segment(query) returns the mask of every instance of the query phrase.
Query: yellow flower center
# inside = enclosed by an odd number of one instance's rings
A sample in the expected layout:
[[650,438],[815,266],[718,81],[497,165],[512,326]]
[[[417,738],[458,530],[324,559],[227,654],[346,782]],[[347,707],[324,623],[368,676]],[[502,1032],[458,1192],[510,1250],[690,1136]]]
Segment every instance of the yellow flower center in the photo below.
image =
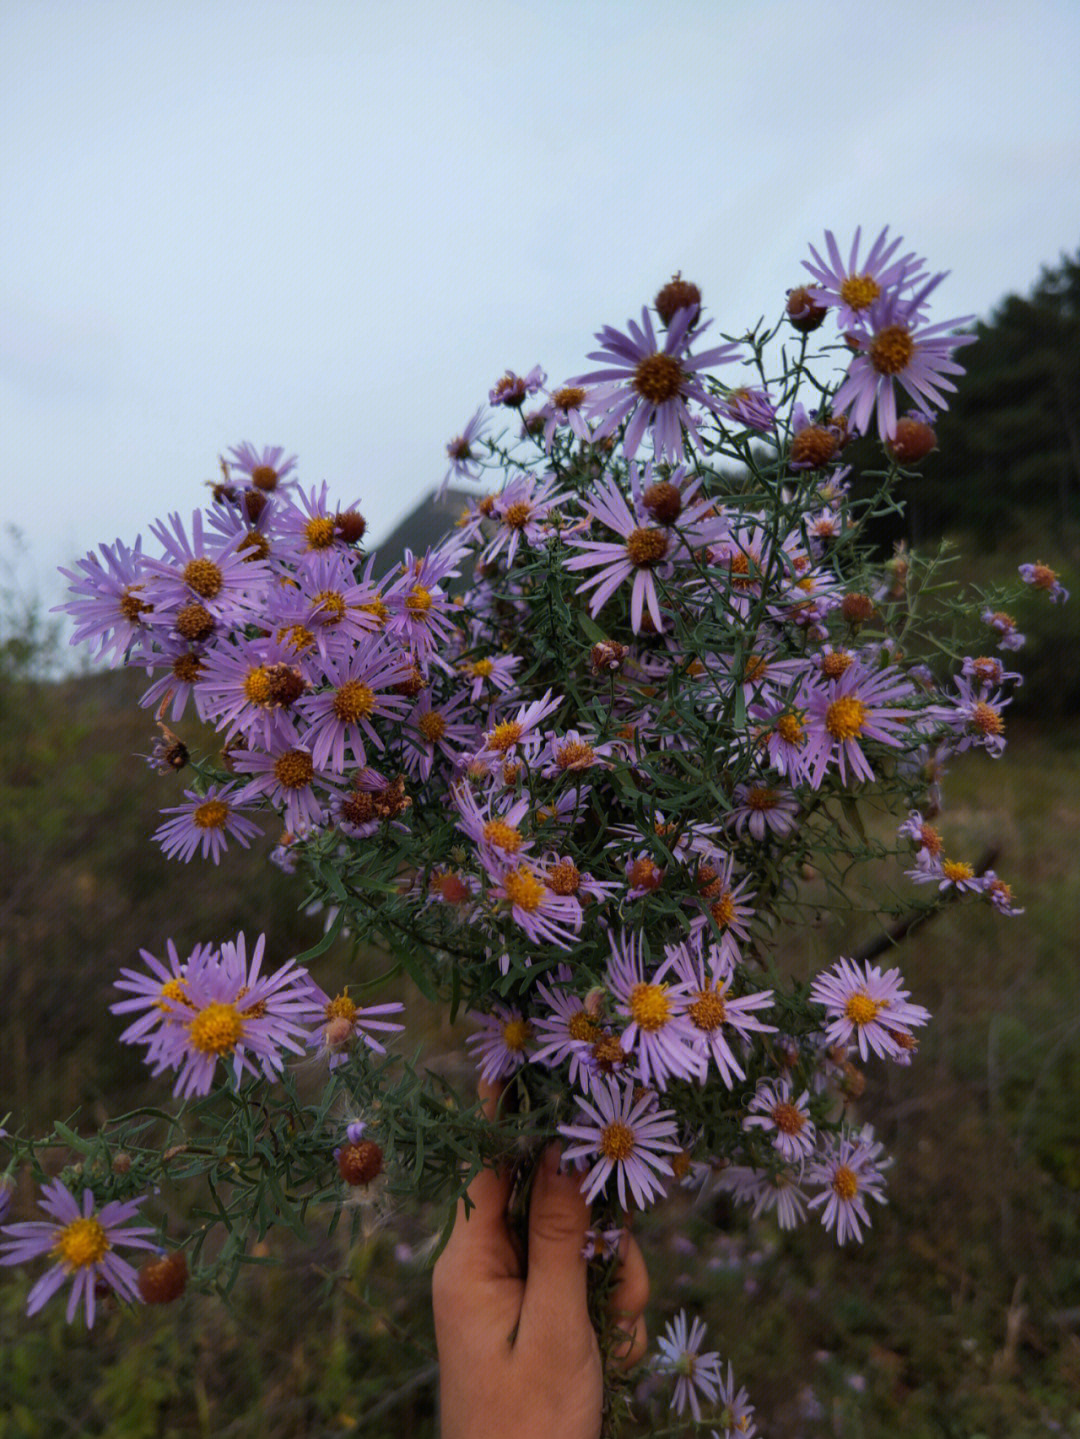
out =
[[520,849],[522,842],[522,837],[517,829],[501,820],[495,819],[486,823],[483,828],[483,836],[491,844],[510,853],[515,853]]
[[355,723],[360,719],[371,714],[375,703],[375,694],[367,685],[355,678],[346,681],[336,690],[331,707],[336,718],[345,723]]
[[629,1008],[632,1017],[641,1030],[650,1033],[660,1030],[668,1022],[671,1012],[671,1005],[666,993],[666,986],[661,984],[639,983],[632,988],[629,998]]
[[626,538],[626,548],[629,559],[635,565],[642,568],[649,567],[660,561],[668,551],[668,537],[662,530],[649,527],[638,527]]
[[291,750],[278,757],[272,769],[281,787],[288,789],[300,789],[310,784],[315,774],[311,755],[301,750]]
[[710,913],[719,930],[725,930],[736,918],[736,912],[734,900],[731,891],[727,890],[710,908]]
[[417,584],[411,591],[407,597],[405,603],[406,608],[411,614],[416,615],[424,614],[431,609],[433,602],[432,594],[424,587]]
[[1032,587],[1047,590],[1052,589],[1057,579],[1057,573],[1049,567],[1041,563],[1037,563],[1033,566],[1032,575]]
[[105,1230],[98,1220],[92,1217],[79,1217],[69,1223],[59,1232],[51,1251],[51,1256],[63,1263],[70,1270],[85,1268],[102,1260],[111,1247]]
[[655,406],[674,399],[681,391],[684,381],[684,374],[678,362],[668,354],[656,353],[646,357],[639,362],[635,370],[633,388],[649,403]]
[[745,659],[743,671],[743,680],[747,683],[752,683],[765,678],[769,667],[769,662],[764,656],[750,655]]
[[504,754],[521,738],[523,731],[521,724],[515,721],[504,721],[496,726],[486,737],[486,746],[488,750]]
[[346,612],[346,603],[341,593],[333,591],[324,591],[318,593],[314,598],[319,607],[318,619],[323,624],[328,626],[338,624],[344,619]]
[[135,592],[143,589],[143,585],[133,585],[126,587],[119,601],[119,608],[124,618],[132,622],[136,621],[141,614],[152,611],[153,606],[140,600]]
[[696,1000],[688,1009],[689,1016],[696,1027],[705,1032],[713,1032],[725,1022],[726,1010],[723,996],[715,989],[698,991]]
[[357,606],[360,611],[370,614],[375,617],[381,627],[389,617],[389,611],[385,604],[379,599],[374,600]]
[[270,553],[271,547],[269,542],[263,534],[255,530],[250,530],[238,546],[237,553],[246,562],[253,562],[263,559]]
[[325,1016],[327,1020],[344,1019],[353,1024],[358,1013],[358,1007],[355,1003],[345,992],[338,995],[325,1006]]
[[940,834],[935,828],[928,824],[923,824],[920,828],[920,838],[921,844],[932,857],[942,852],[943,842]]
[[189,642],[198,643],[207,639],[215,628],[215,619],[199,602],[191,602],[180,609],[176,615],[175,626],[178,633]]
[[271,694],[271,683],[267,668],[261,665],[249,669],[243,680],[243,689],[245,697],[248,701],[257,705],[264,706],[268,704]]
[[278,483],[278,474],[272,466],[266,465],[257,465],[251,471],[251,479],[254,486],[263,491],[272,491]]
[[503,515],[503,521],[510,529],[523,529],[528,522],[533,509],[526,501],[518,501],[509,505]]
[[844,1012],[846,1017],[859,1026],[867,1024],[873,1021],[883,1006],[865,993],[860,991],[850,996],[846,1002]]
[[232,1050],[243,1035],[243,1020],[237,1008],[231,1004],[212,1002],[200,1011],[188,1024],[193,1047],[203,1053],[221,1055]]
[[825,719],[826,729],[833,738],[842,741],[847,741],[855,738],[861,734],[868,707],[861,701],[851,696],[846,696],[836,700],[828,707]]
[[747,791],[746,804],[749,809],[759,812],[769,811],[777,805],[779,796],[777,791],[767,787],[753,786]]
[[584,1010],[580,1010],[569,1018],[567,1025],[567,1034],[574,1040],[591,1042],[597,1037],[598,1029],[596,1021]]
[[914,353],[914,343],[910,333],[906,327],[899,325],[885,327],[875,338],[870,348],[869,354],[872,365],[879,374],[890,376],[903,372],[910,362]]
[[985,702],[978,702],[974,707],[971,717],[971,725],[978,732],[984,735],[999,735],[1003,733],[1005,727],[1003,718],[991,705]]
[[580,874],[577,868],[570,859],[558,861],[547,873],[547,886],[556,895],[567,896],[576,894],[580,886]]
[[172,671],[175,677],[182,682],[191,683],[196,682],[203,670],[204,666],[198,656],[192,653],[186,653],[173,660]]
[[494,667],[494,661],[489,658],[483,658],[474,662],[468,667],[470,673],[475,677],[487,679],[493,673]]
[[220,592],[223,584],[222,570],[213,562],[204,558],[197,558],[188,562],[183,571],[184,582],[202,598],[213,598]]
[[422,735],[428,742],[433,744],[443,737],[446,730],[446,720],[440,712],[432,710],[421,715],[417,722],[418,729]]
[[504,1023],[502,1031],[503,1041],[508,1049],[516,1052],[524,1049],[532,1036],[532,1027],[525,1019],[515,1019]]
[[545,887],[538,877],[526,866],[522,865],[507,874],[503,882],[506,895],[512,904],[528,913],[535,912],[544,903]]
[[331,517],[317,516],[308,520],[303,528],[309,550],[319,550],[331,547],[334,542],[335,522]]
[[580,406],[587,392],[581,387],[568,386],[557,390],[552,396],[552,402],[556,408],[566,410],[575,409]]
[[974,875],[973,867],[965,862],[952,861],[947,859],[943,863],[942,868],[943,876],[954,883],[972,879]]
[[833,1177],[831,1187],[838,1197],[843,1200],[850,1200],[854,1198],[858,1190],[858,1180],[854,1172],[847,1165],[839,1165]]
[[591,746],[581,741],[568,741],[557,749],[555,757],[557,767],[561,770],[589,768],[595,760],[595,753]]
[[601,1133],[599,1148],[606,1158],[616,1161],[623,1161],[629,1159],[633,1151],[635,1143],[633,1131],[626,1125],[620,1122],[615,1122],[605,1127]]
[[801,722],[805,716],[805,711],[791,712],[781,715],[776,722],[776,731],[786,743],[796,746],[805,743],[805,732]]
[[280,629],[277,634],[278,642],[286,642],[298,653],[315,645],[315,637],[311,630],[302,624],[297,624]]
[[159,998],[156,1002],[156,1007],[166,1012],[170,1012],[173,1002],[190,1005],[186,990],[185,981],[176,977],[166,982],[161,988]]
[[793,1135],[799,1133],[806,1123],[806,1116],[792,1103],[780,1102],[772,1109],[772,1117],[779,1131],[789,1135]]
[[851,665],[853,656],[845,651],[833,651],[822,655],[821,673],[827,678],[832,679],[839,678]]
[[850,309],[859,312],[869,307],[881,294],[880,285],[868,274],[848,276],[843,282],[840,288],[841,297]]
[[203,830],[224,828],[229,812],[229,807],[227,803],[217,799],[208,800],[196,807],[192,814],[192,819],[195,826]]

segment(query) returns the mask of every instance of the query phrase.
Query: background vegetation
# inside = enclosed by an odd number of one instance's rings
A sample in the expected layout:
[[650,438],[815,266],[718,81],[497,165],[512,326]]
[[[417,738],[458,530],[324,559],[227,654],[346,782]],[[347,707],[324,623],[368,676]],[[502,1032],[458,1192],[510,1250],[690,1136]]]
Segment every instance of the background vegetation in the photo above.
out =
[[[785,1236],[769,1223],[751,1228],[724,1196],[676,1197],[641,1220],[639,1235],[654,1277],[653,1332],[682,1304],[693,1305],[751,1393],[767,1435],[998,1439],[1080,1431],[1080,874],[1074,858],[1080,848],[1080,448],[1075,440],[1080,389],[1080,260],[1043,274],[1031,297],[1005,299],[964,357],[971,373],[940,430],[941,449],[910,488],[906,533],[882,534],[881,543],[954,537],[965,556],[961,578],[987,583],[1012,577],[1019,562],[1038,558],[1059,570],[1075,597],[1065,608],[1032,594],[1016,616],[1030,640],[1017,665],[1028,677],[1010,713],[1010,746],[1002,762],[975,751],[952,765],[940,821],[952,854],[974,857],[990,846],[1026,913],[1010,921],[981,906],[955,906],[895,951],[914,996],[935,1014],[911,1069],[872,1065],[856,1116],[873,1121],[897,1161],[865,1246],[841,1249],[815,1224]],[[0,1108],[37,1131],[59,1116],[88,1129],[148,1098],[170,1103],[132,1050],[116,1045],[112,982],[141,948],[267,930],[275,964],[317,940],[323,920],[302,910],[303,885],[265,863],[273,834],[249,854],[234,850],[220,867],[169,864],[149,840],[162,805],[179,802],[184,776],[156,776],[141,759],[154,740],[150,715],[138,709],[139,676],[62,674],[55,638],[36,607],[8,590],[0,648]],[[376,1194],[360,1216],[359,1241],[313,1227],[307,1248],[288,1235],[251,1249],[251,1266],[227,1302],[193,1293],[166,1309],[104,1314],[91,1333],[66,1325],[56,1304],[28,1324],[22,1315],[32,1273],[0,1270],[0,1439],[50,1435],[183,1436],[434,1435],[435,1370],[424,1246],[438,1227],[434,1214],[386,1210]],[[808,974],[873,937],[824,909],[815,928],[778,937],[790,964]],[[465,1091],[472,1078],[459,1050],[467,1025],[450,1030],[415,992],[407,992],[410,1034]],[[323,986],[367,963],[339,944],[316,962]],[[181,1238],[192,1198],[179,1183],[156,1200]],[[907,881],[894,869],[863,879],[904,892]],[[642,1434],[650,1432],[651,1383],[641,1387]],[[25,1180],[15,1202],[27,1218],[34,1199]]]

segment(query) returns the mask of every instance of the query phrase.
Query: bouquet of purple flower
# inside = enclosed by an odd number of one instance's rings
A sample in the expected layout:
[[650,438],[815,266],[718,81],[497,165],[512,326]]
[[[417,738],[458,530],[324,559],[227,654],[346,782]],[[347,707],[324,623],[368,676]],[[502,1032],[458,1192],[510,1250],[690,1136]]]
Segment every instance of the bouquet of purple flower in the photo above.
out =
[[[937,276],[884,231],[860,262],[858,233],[846,262],[831,233],[775,324],[710,346],[698,289],[677,276],[625,331],[603,327],[588,370],[549,390],[542,370],[501,378],[447,454],[466,507],[442,543],[381,569],[365,550],[362,513],[298,482],[295,457],[245,444],[230,451],[206,511],[152,526],[158,552],[104,544],[70,572],[76,639],[152,678],[142,700],[162,730],[151,763],[194,776],[154,837],[170,857],[221,861],[269,816],[282,826],[273,861],[303,876],[327,916],[326,938],[306,955],[264,972],[264,938],[203,942],[121,972],[122,1041],[143,1047],[153,1076],[172,1076],[181,1144],[152,1146],[120,1126],[89,1140],[56,1128],[83,1156],[83,1207],[57,1181],[43,1202],[56,1225],[7,1225],[6,1264],[47,1252],[57,1261],[33,1293],[33,1309],[70,1274],[92,1320],[94,1280],[136,1299],[126,1267],[108,1253],[135,1201],[179,1154],[185,1174],[231,1185],[230,1243],[199,1267],[205,1228],[190,1247],[196,1283],[235,1262],[243,1235],[282,1221],[302,1228],[359,1182],[447,1200],[484,1164],[512,1156],[522,1180],[555,1135],[597,1213],[589,1260],[601,1285],[627,1212],[656,1204],[672,1186],[716,1186],[787,1229],[816,1214],[838,1242],[860,1241],[883,1194],[887,1155],[852,1109],[865,1081],[855,1062],[910,1063],[929,1012],[911,999],[899,970],[871,964],[889,940],[837,961],[810,981],[779,966],[772,937],[822,902],[856,903],[850,873],[860,862],[907,854],[911,881],[935,885],[932,899],[868,905],[876,924],[905,909],[978,901],[1018,914],[1006,882],[946,853],[935,819],[945,758],[973,745],[1001,755],[1011,673],[968,641],[980,623],[1008,651],[1022,643],[996,595],[959,599],[935,580],[945,560],[900,552],[882,563],[866,539],[869,521],[898,507],[904,469],[934,448],[933,412],[954,388],[962,321],[926,322]],[[362,981],[327,994],[307,968],[340,935],[389,954],[393,968],[475,1025],[467,1044],[480,1076],[507,1089],[500,1127],[388,1049],[403,1002],[365,1003]],[[677,1375],[673,1404],[725,1433],[753,1433],[746,1397],[683,1315],[661,1342],[660,1368]],[[172,729],[192,714],[220,731],[221,755],[194,759]],[[326,1060],[325,1092],[306,1104],[288,1058],[311,1051]],[[895,847],[866,832],[869,806],[904,817]],[[833,311],[840,339],[812,358],[809,338]],[[1036,564],[1021,578],[1063,598],[1053,573]],[[871,466],[856,477],[844,453],[860,435]],[[5,1140],[41,1170],[33,1141]],[[118,1147],[136,1161],[120,1173],[108,1160]],[[897,385],[917,408],[899,416]]]

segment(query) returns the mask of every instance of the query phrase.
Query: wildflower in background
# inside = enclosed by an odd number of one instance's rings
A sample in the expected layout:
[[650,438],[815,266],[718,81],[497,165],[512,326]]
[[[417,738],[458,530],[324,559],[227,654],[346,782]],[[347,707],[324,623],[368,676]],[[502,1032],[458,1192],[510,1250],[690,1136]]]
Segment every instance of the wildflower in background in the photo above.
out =
[[801,1188],[803,1167],[783,1164],[768,1170],[733,1165],[723,1169],[717,1177],[718,1188],[728,1191],[737,1202],[752,1204],[752,1218],[757,1219],[764,1213],[775,1211],[779,1228],[787,1230],[796,1228],[805,1218],[807,1197]]
[[[328,484],[324,481],[317,490],[314,486],[309,493],[297,486],[291,497],[281,502],[275,511],[275,552],[296,559],[308,555],[335,550],[348,551],[351,547],[338,522],[340,507],[330,500]],[[346,506],[345,513],[359,514],[359,500]]]
[[484,407],[480,405],[461,434],[453,438],[446,446],[446,451],[451,463],[434,497],[437,502],[444,498],[452,478],[461,480],[476,481],[480,475],[480,466],[474,447],[483,434],[484,426]]
[[629,1207],[628,1193],[636,1207],[643,1209],[664,1192],[663,1176],[671,1176],[673,1171],[665,1155],[680,1150],[673,1110],[659,1110],[657,1095],[650,1090],[636,1098],[637,1088],[631,1079],[622,1084],[615,1080],[599,1077],[593,1085],[590,1098],[577,1097],[579,1123],[559,1126],[559,1133],[574,1143],[564,1151],[564,1161],[594,1158],[593,1166],[580,1188],[590,1204],[598,1193],[605,1192],[608,1181],[614,1171],[619,1201],[624,1210]]
[[522,663],[521,657],[513,654],[498,655],[482,655],[473,660],[458,662],[458,670],[471,684],[468,694],[469,700],[474,703],[491,688],[503,694],[514,688],[514,672]]
[[850,415],[852,428],[865,434],[876,402],[878,431],[883,442],[896,434],[897,416],[894,382],[898,382],[917,405],[928,402],[942,410],[949,408],[941,390],[955,391],[956,386],[945,376],[963,374],[963,368],[950,358],[956,348],[976,341],[977,335],[954,333],[956,326],[969,323],[973,317],[967,316],[930,326],[920,326],[918,316],[926,297],[944,276],[939,274],[908,300],[891,293],[883,296],[865,316],[866,327],[854,330],[852,342],[859,350],[833,400],[834,411]]
[[815,979],[810,989],[809,1000],[826,1008],[828,1019],[824,1035],[829,1043],[844,1045],[857,1043],[861,1057],[865,1062],[869,1049],[882,1056],[896,1058],[902,1051],[895,1035],[910,1035],[910,1027],[925,1025],[931,1016],[924,1007],[907,1003],[909,991],[902,988],[902,977],[897,967],[884,972],[864,961],[861,969],[856,961],[841,957],[833,966]]
[[495,499],[491,508],[490,519],[496,523],[495,533],[481,553],[479,560],[480,564],[490,564],[500,553],[505,551],[505,564],[512,565],[520,543],[533,547],[545,542],[549,531],[548,518],[554,510],[568,502],[572,495],[557,492],[555,477],[540,479],[531,473],[513,477]]
[[538,419],[543,423],[543,444],[549,451],[553,445],[556,428],[567,427],[582,444],[587,444],[593,439],[583,408],[590,392],[580,385],[568,384],[550,393],[548,402],[539,412]]
[[227,836],[248,848],[252,837],[262,832],[258,825],[245,817],[251,811],[232,802],[240,786],[211,784],[204,794],[189,790],[185,791],[185,804],[163,808],[161,813],[178,816],[163,824],[152,836],[167,857],[189,862],[200,847],[203,859],[210,857],[216,865],[227,848]]
[[918,810],[910,812],[906,821],[899,827],[898,832],[900,836],[911,838],[915,843],[921,861],[924,857],[931,861],[940,856],[943,850],[943,841],[939,832],[923,818]]
[[701,1421],[700,1399],[712,1403],[717,1398],[720,1382],[719,1355],[715,1352],[700,1353],[707,1327],[698,1317],[689,1323],[684,1309],[673,1320],[669,1320],[657,1343],[660,1354],[655,1366],[658,1372],[677,1375],[671,1407],[681,1416],[688,1403],[695,1421]]
[[[532,1022],[538,1046],[531,1059],[552,1069],[569,1060],[569,1080],[571,1084],[580,1083],[579,1071],[586,1060],[590,1045],[600,1036],[601,1026],[580,997],[561,986],[572,976],[569,967],[563,967],[556,975],[562,982],[558,985],[550,985],[541,981],[536,984],[536,992],[549,1012],[535,1015]],[[588,1088],[587,1081],[581,1087]]]
[[181,1098],[209,1093],[219,1059],[231,1067],[237,1085],[244,1072],[258,1073],[273,1082],[285,1066],[281,1050],[302,1054],[306,1028],[319,1008],[305,970],[296,968],[292,959],[268,977],[260,974],[266,936],[259,935],[249,964],[243,932],[234,941],[223,942],[220,952],[204,950],[188,962],[183,975],[183,1013],[178,1022],[165,1025],[150,1039],[147,1057],[155,1075],[170,1067],[178,1072],[173,1093]]
[[688,401],[715,412],[720,406],[703,387],[697,373],[704,368],[725,363],[739,355],[739,345],[727,344],[694,356],[689,353],[691,328],[698,337],[712,322],[696,326],[697,307],[686,307],[671,318],[661,350],[647,309],[642,310],[642,327],[630,319],[626,335],[606,325],[595,335],[602,348],[587,357],[601,362],[605,367],[571,379],[571,385],[603,385],[587,399],[589,418],[602,420],[593,438],[604,439],[626,423],[622,444],[625,457],[632,461],[647,430],[651,427],[654,453],[658,459],[682,460],[684,451],[683,433],[700,448],[698,423],[688,406]]
[[113,1251],[118,1247],[153,1249],[153,1227],[131,1224],[147,1195],[125,1202],[112,1201],[97,1211],[92,1190],[84,1188],[81,1205],[58,1178],[42,1186],[38,1204],[50,1217],[50,1222],[35,1221],[4,1225],[0,1231],[9,1238],[0,1241],[0,1264],[11,1265],[48,1255],[55,1263],[29,1291],[26,1314],[35,1315],[69,1278],[73,1281],[65,1318],[70,1324],[82,1303],[88,1328],[93,1326],[97,1285],[99,1280],[122,1297],[139,1303],[136,1271]]
[[488,768],[502,767],[507,761],[517,757],[519,746],[535,738],[533,732],[540,723],[558,710],[563,701],[563,696],[553,696],[549,688],[540,699],[519,707],[516,714],[502,719],[484,734],[484,745],[476,757]]
[[999,878],[993,870],[986,870],[982,876],[982,892],[1000,914],[1011,917],[1025,913],[1023,908],[1016,907],[1013,901],[1011,886]]
[[497,865],[501,859],[520,854],[525,855],[533,848],[533,841],[521,833],[520,825],[530,811],[530,798],[526,796],[494,808],[498,801],[491,795],[482,807],[467,784],[459,783],[452,787],[451,799],[458,812],[457,826],[480,848],[485,863]]
[[884,228],[861,263],[858,259],[862,228],[857,226],[848,261],[844,261],[832,231],[825,231],[828,262],[810,245],[813,262],[803,260],[802,264],[815,279],[811,291],[814,302],[820,306],[835,306],[837,328],[842,332],[864,324],[873,306],[887,293],[895,294],[925,278],[924,262],[912,252],[894,260],[893,256],[902,243],[902,236],[888,243],[888,227]]
[[488,400],[491,405],[520,409],[526,398],[537,393],[546,382],[546,374],[538,364],[523,378],[508,370],[489,392]]
[[440,581],[458,574],[454,564],[462,552],[454,545],[438,550],[430,550],[420,559],[407,549],[402,574],[385,592],[383,600],[391,615],[387,622],[387,633],[397,637],[411,652],[424,672],[440,647],[448,645],[457,631],[450,603]]
[[404,765],[409,774],[424,781],[428,780],[439,754],[452,771],[458,770],[479,741],[479,728],[467,707],[470,703],[466,691],[461,691],[436,706],[430,688],[424,688],[400,733],[405,742]]
[[761,1080],[748,1106],[748,1114],[742,1123],[745,1129],[760,1128],[770,1135],[773,1146],[783,1159],[791,1163],[803,1160],[813,1152],[817,1131],[809,1115],[809,1092],[805,1089],[798,1098],[793,1098],[793,1087],[790,1079],[786,1076],[776,1081]]
[[272,491],[289,478],[296,466],[297,458],[294,454],[284,459],[284,447],[265,447],[260,451],[246,441],[229,450],[230,477],[233,470],[257,489],[266,492]]
[[718,1401],[721,1411],[719,1420],[721,1431],[713,1430],[711,1439],[754,1439],[758,1428],[752,1418],[754,1407],[749,1401],[745,1387],[740,1387],[736,1392],[732,1366],[729,1361],[726,1379],[721,1375],[719,1386]]
[[958,893],[968,892],[981,892],[984,887],[984,878],[976,874],[973,866],[968,862],[947,858],[940,854],[934,855],[925,849],[918,852],[915,868],[904,873],[916,883],[936,883],[940,892],[954,890]]
[[1055,571],[1041,563],[1019,565],[1019,572],[1023,581],[1037,589],[1047,593],[1053,603],[1068,601],[1069,592],[1063,588]]
[[488,1083],[493,1083],[514,1073],[528,1059],[527,1050],[533,1039],[533,1026],[518,1009],[496,1002],[490,1013],[470,1012],[469,1017],[481,1025],[481,1031],[467,1037],[466,1045],[479,1068],[482,1079]]
[[973,681],[982,687],[988,689],[1010,682],[1019,685],[1023,685],[1023,677],[1020,673],[1006,671],[1001,660],[993,656],[966,656],[963,661],[961,673],[963,677]]
[[807,1166],[807,1183],[824,1185],[823,1189],[809,1200],[810,1209],[824,1207],[820,1218],[826,1229],[835,1231],[838,1243],[844,1244],[849,1236],[862,1242],[861,1225],[871,1225],[865,1199],[869,1197],[882,1204],[887,1202],[882,1191],[882,1171],[890,1161],[882,1159],[883,1146],[873,1140],[872,1131],[868,1125],[859,1134],[848,1133],[840,1137],[829,1135],[824,1138],[819,1157]]
[[70,593],[80,597],[55,607],[50,611],[70,614],[76,624],[69,643],[97,643],[95,658],[104,658],[111,653],[113,665],[120,664],[133,645],[145,637],[154,607],[151,582],[144,568],[141,536],[130,550],[118,538],[113,546],[99,545],[102,560],[92,551],[76,563],[76,573],[62,568],[60,572],[69,582]]
[[1015,652],[1022,648],[1026,642],[1026,637],[1017,631],[1017,621],[1005,611],[991,611],[988,606],[981,614],[981,620],[999,635],[998,649]]
[[608,1260],[616,1258],[623,1235],[626,1231],[621,1227],[602,1229],[591,1227],[585,1231],[585,1241],[580,1255],[588,1262],[595,1259]]

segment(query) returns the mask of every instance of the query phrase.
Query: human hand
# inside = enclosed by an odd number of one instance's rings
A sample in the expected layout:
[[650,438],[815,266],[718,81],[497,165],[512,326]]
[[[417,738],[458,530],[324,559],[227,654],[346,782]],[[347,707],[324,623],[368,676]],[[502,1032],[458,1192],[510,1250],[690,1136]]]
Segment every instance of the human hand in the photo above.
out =
[[[586,1262],[581,1255],[590,1216],[577,1175],[558,1173],[559,1145],[548,1147],[534,1178],[529,1212],[527,1277],[506,1220],[512,1173],[482,1169],[467,1190],[473,1207],[467,1216],[461,1202],[451,1237],[433,1272],[433,1303],[440,1368],[441,1439],[493,1439],[506,1434],[518,1439],[597,1439],[601,1428],[603,1381],[600,1352],[586,1304]],[[624,1232],[609,1311],[626,1338],[616,1361],[627,1368],[643,1356],[647,1343],[643,1312],[649,1293],[646,1265],[635,1240]],[[479,1091],[488,1117],[493,1119],[500,1088],[480,1082]]]

